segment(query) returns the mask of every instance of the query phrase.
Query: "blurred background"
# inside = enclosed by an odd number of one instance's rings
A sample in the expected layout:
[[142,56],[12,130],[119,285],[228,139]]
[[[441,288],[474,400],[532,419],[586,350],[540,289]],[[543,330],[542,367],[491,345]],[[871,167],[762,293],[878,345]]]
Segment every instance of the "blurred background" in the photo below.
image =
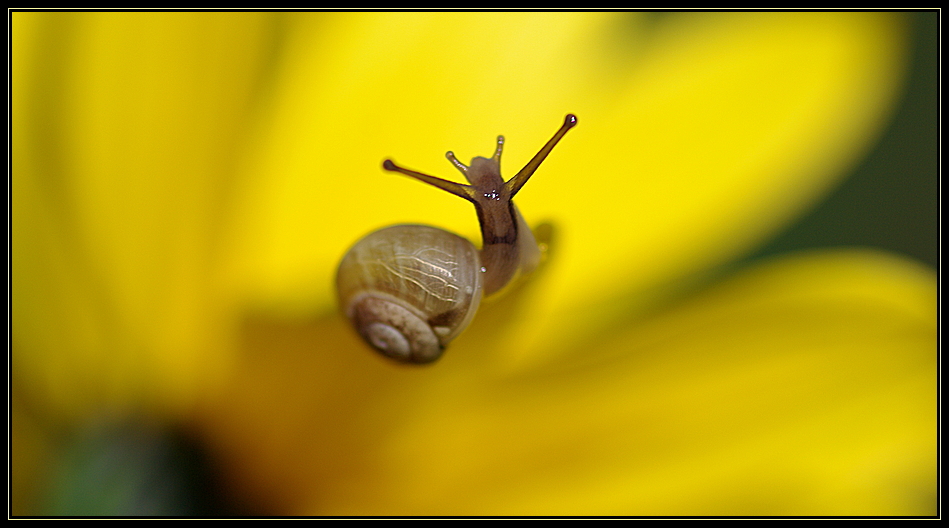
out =
[[[11,348],[11,515],[157,515],[212,516],[298,513],[285,510],[280,498],[265,496],[247,501],[248,488],[233,484],[233,456],[220,456],[230,448],[228,442],[208,443],[209,429],[200,424],[203,413],[181,413],[180,402],[155,405],[149,401],[139,402],[145,413],[128,415],[106,413],[90,416],[75,412],[66,404],[56,407],[37,395],[60,382],[57,377],[21,367],[18,360],[17,307],[34,292],[17,286],[18,241],[14,230],[12,279],[14,283]],[[911,44],[907,83],[881,138],[841,184],[790,226],[747,255],[719,269],[723,276],[768,258],[803,249],[852,246],[877,248],[899,254],[936,269],[939,253],[938,223],[937,132],[938,12],[906,12]],[[651,13],[636,21],[638,31],[683,15],[674,13]],[[25,111],[16,102],[17,79],[13,79],[13,115],[39,111],[42,119],[56,119],[56,106]],[[16,185],[21,170],[15,155],[11,173],[14,204],[18,193],[32,192]],[[44,42],[51,58],[69,38],[68,32]],[[281,66],[281,42],[273,41],[271,50],[278,58],[270,62],[275,69]],[[14,62],[17,50],[18,13],[12,15]],[[33,211],[37,217],[65,215],[66,211]],[[58,160],[44,158],[45,170],[56,172]],[[283,339],[272,327],[256,337]],[[11,221],[15,226],[23,217],[14,206]],[[58,325],[51,320],[45,332],[56,336]],[[168,223],[188,222],[190,217],[176,220],[172,211]],[[14,130],[13,147],[23,140]],[[213,367],[218,359],[198,359]],[[57,86],[56,79],[46,79],[48,86]],[[369,154],[374,164],[380,153]],[[208,376],[227,376],[211,372]]]
[[906,90],[895,116],[878,144],[850,176],[812,211],[748,258],[748,262],[769,255],[805,248],[836,246],[870,246],[889,250],[909,256],[936,267],[939,245],[938,235],[937,142],[936,82],[937,64],[937,17],[935,13],[917,12],[909,13],[913,30],[913,54]]

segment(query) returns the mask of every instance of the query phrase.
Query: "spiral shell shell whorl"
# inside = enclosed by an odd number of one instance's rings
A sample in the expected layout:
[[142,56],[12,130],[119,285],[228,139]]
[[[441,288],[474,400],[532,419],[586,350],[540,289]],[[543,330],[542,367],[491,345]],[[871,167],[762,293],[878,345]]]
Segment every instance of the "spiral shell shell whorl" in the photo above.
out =
[[414,225],[398,225],[375,231],[358,242],[344,257],[336,275],[341,307],[363,337],[377,351],[396,360],[413,363],[427,363],[438,359],[446,345],[466,327],[476,312],[482,296],[482,274],[478,252],[469,241],[451,233],[428,226]]

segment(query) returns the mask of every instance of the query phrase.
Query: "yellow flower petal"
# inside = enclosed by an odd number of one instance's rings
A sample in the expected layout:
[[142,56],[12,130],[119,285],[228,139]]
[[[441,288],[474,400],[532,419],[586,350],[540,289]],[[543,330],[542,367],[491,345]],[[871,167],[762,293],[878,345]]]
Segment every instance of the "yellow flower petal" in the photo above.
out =
[[932,272],[897,258],[871,252],[841,251],[798,255],[765,264],[590,345],[590,354],[571,363],[510,377],[472,368],[478,361],[445,363],[434,369],[395,371],[383,361],[348,353],[349,345],[332,322],[298,326],[260,319],[250,325],[246,341],[248,361],[234,387],[200,417],[207,436],[225,456],[237,488],[264,511],[295,514],[362,515],[494,514],[509,515],[931,515],[935,513],[935,361],[936,357],[935,278]]
[[495,135],[506,135],[503,172],[511,176],[552,134],[567,111],[581,119],[517,199],[529,223],[549,220],[557,227],[555,253],[545,283],[532,303],[536,323],[505,340],[508,356],[546,354],[594,328],[605,304],[614,313],[635,295],[646,301],[662,286],[735,258],[761,242],[815,201],[865,152],[885,122],[902,79],[906,41],[899,16],[883,13],[728,13],[669,16],[647,29],[640,16],[563,13],[398,13],[394,14],[332,14],[294,19],[285,66],[277,82],[273,120],[262,131],[250,163],[235,254],[251,298],[283,314],[310,314],[332,309],[334,268],[348,247],[371,230],[397,223],[432,223],[477,239],[476,219],[467,203],[380,169],[386,156],[419,170],[450,178],[458,176],[441,155],[450,148],[463,159],[492,152]]
[[238,14],[182,13],[13,13],[13,112],[12,245],[12,313],[14,368],[30,382],[17,385],[48,404],[48,410],[83,416],[91,409],[121,413],[140,406],[173,410],[191,402],[204,385],[226,373],[226,345],[233,323],[233,295],[222,289],[218,271],[223,212],[228,206],[238,152],[264,72],[268,69],[273,17]]
[[[640,18],[600,14],[484,13],[308,14],[286,18],[249,14],[15,13],[15,113],[14,188],[15,347],[38,362],[25,368],[65,367],[41,373],[46,390],[70,392],[73,369],[106,374],[107,381],[67,405],[85,406],[101,390],[125,400],[145,385],[163,393],[174,378],[174,397],[186,401],[208,372],[220,373],[234,312],[249,299],[304,313],[332,311],[332,274],[346,247],[372,228],[405,221],[434,223],[472,234],[476,231],[470,205],[379,171],[380,158],[391,156],[433,173],[451,169],[439,154],[451,147],[462,157],[487,153],[498,132],[508,134],[505,166],[518,167],[548,138],[566,111],[578,112],[582,121],[519,198],[528,219],[551,219],[559,229],[555,257],[532,305],[535,323],[502,340],[508,356],[548,354],[596,328],[601,307],[616,294],[627,295],[733,257],[811,201],[872,136],[897,82],[902,47],[898,19],[886,14],[754,14],[671,17],[645,35]],[[105,366],[129,359],[138,375]],[[49,319],[61,322],[57,332],[45,332]],[[254,120],[256,108],[271,119]]]

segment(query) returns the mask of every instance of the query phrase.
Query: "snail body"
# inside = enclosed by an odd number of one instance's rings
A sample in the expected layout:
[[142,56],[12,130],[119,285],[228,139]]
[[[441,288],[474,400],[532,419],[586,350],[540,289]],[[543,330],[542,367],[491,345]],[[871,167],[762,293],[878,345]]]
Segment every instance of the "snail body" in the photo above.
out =
[[482,297],[497,293],[517,277],[532,272],[540,262],[541,254],[533,235],[512,200],[565,133],[577,123],[576,117],[570,114],[557,132],[520,172],[505,183],[500,174],[500,160],[504,139],[499,135],[495,154],[490,158],[477,157],[467,166],[458,161],[450,150],[445,156],[467,177],[468,186],[399,167],[387,159],[382,168],[415,178],[472,202],[476,209],[482,233],[482,247],[480,251],[469,241],[450,232],[424,225],[395,225],[370,233],[351,248],[341,261],[337,274],[337,289],[341,308],[366,342],[380,353],[398,361],[414,363],[429,363],[439,358],[445,347],[467,327],[476,312]]

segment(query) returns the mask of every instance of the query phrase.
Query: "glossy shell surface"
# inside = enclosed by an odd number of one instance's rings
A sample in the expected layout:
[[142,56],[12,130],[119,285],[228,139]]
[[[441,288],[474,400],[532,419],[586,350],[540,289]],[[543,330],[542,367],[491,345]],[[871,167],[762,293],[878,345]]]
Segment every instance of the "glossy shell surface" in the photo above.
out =
[[476,312],[481,299],[482,275],[478,251],[469,241],[456,235],[430,226],[414,225],[396,225],[376,231],[361,239],[343,258],[337,274],[337,283],[340,305],[365,340],[380,352],[400,361],[424,363],[436,360],[446,345],[466,327]]

